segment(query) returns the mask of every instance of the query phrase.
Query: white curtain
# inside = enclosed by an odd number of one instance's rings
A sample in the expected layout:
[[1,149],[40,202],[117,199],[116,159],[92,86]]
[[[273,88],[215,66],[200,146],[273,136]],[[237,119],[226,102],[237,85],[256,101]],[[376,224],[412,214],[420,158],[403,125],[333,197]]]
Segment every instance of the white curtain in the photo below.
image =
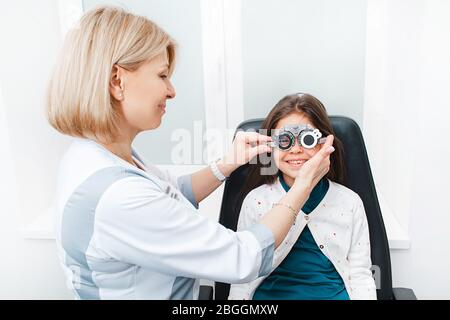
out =
[[450,261],[446,247],[450,240],[450,234],[446,229],[450,222],[450,210],[447,203],[450,177],[448,165],[450,154],[450,144],[447,139],[449,126],[450,110],[450,0],[368,0],[364,118],[364,132],[376,182],[401,224],[411,235],[411,248],[408,252],[392,253],[394,282],[414,288],[419,298],[450,298],[448,265]]

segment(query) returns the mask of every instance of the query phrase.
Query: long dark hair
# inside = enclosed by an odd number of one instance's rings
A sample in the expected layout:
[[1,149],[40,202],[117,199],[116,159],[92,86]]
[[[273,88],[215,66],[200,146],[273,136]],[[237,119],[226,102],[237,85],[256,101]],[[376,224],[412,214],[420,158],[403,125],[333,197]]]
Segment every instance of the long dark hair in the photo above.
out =
[[[315,127],[320,130],[325,137],[331,134],[335,136],[333,144],[335,150],[330,157],[330,169],[325,177],[340,184],[344,184],[346,179],[345,166],[343,160],[343,146],[341,142],[335,135],[331,123],[324,106],[318,99],[309,94],[300,94],[287,95],[279,101],[270,112],[261,125],[261,131],[270,136],[280,120],[292,113],[300,113],[307,117]],[[240,196],[241,200],[252,190],[264,184],[271,184],[276,181],[278,173],[263,175],[261,173],[264,168],[268,168],[273,162],[273,158],[268,164],[268,161],[261,161],[261,158],[271,156],[268,154],[263,154],[257,157],[256,163],[250,165],[249,172]]]

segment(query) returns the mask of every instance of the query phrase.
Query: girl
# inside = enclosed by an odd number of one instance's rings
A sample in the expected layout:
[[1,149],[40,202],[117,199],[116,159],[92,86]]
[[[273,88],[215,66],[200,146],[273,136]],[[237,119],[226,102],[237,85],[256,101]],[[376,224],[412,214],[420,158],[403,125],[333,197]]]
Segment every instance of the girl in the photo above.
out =
[[[308,199],[299,212],[295,221],[300,227],[293,226],[282,243],[275,251],[271,273],[267,276],[261,277],[251,282],[231,286],[229,299],[292,299],[323,300],[376,299],[376,287],[371,271],[370,244],[368,226],[363,204],[358,195],[342,185],[345,180],[342,143],[335,137],[334,143],[335,151],[330,158],[331,163],[329,172],[313,189]],[[335,135],[323,104],[310,94],[294,94],[285,97],[274,107],[262,124],[262,129],[266,129],[275,141],[271,155],[277,170],[267,175],[268,166],[259,162],[251,169],[242,194],[247,194],[243,202],[238,223],[238,230],[243,230],[253,225],[267,213],[289,190],[296,180],[297,173],[322,147],[321,136]]]

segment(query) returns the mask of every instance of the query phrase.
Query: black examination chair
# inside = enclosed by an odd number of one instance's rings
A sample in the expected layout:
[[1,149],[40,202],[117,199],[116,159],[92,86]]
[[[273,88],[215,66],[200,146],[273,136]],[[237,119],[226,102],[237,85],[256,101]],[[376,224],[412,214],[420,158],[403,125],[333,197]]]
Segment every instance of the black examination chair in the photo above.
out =
[[[341,140],[344,148],[344,156],[347,174],[347,181],[346,186],[356,192],[363,201],[368,220],[371,245],[371,256],[373,267],[373,271],[377,286],[377,299],[382,300],[416,300],[413,290],[405,288],[392,288],[392,281],[390,255],[387,237],[370,167],[364,141],[359,127],[356,122],[349,118],[340,116],[330,116],[335,135]],[[238,198],[250,165],[244,165],[234,171],[225,184],[220,214],[219,222],[229,229],[236,230],[243,198]],[[227,300],[230,284],[215,282],[215,300]],[[264,119],[255,119],[246,121],[240,124],[237,130],[258,130]],[[212,287],[202,286],[200,292],[200,299],[213,299]]]

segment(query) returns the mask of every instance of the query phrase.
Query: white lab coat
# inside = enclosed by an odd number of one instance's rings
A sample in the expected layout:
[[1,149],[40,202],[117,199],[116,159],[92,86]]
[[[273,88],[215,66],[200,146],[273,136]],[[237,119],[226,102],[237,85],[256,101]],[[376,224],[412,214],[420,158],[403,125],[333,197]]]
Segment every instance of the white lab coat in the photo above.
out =
[[271,230],[261,224],[240,232],[234,232],[197,213],[190,176],[177,178],[143,162],[135,152],[134,159],[146,170],[140,170],[110,152],[92,140],[76,139],[62,160],[59,174],[57,202],[57,242],[60,260],[67,276],[68,284],[78,299],[198,299],[199,278],[232,283],[247,282],[269,272],[273,257],[274,239]]

